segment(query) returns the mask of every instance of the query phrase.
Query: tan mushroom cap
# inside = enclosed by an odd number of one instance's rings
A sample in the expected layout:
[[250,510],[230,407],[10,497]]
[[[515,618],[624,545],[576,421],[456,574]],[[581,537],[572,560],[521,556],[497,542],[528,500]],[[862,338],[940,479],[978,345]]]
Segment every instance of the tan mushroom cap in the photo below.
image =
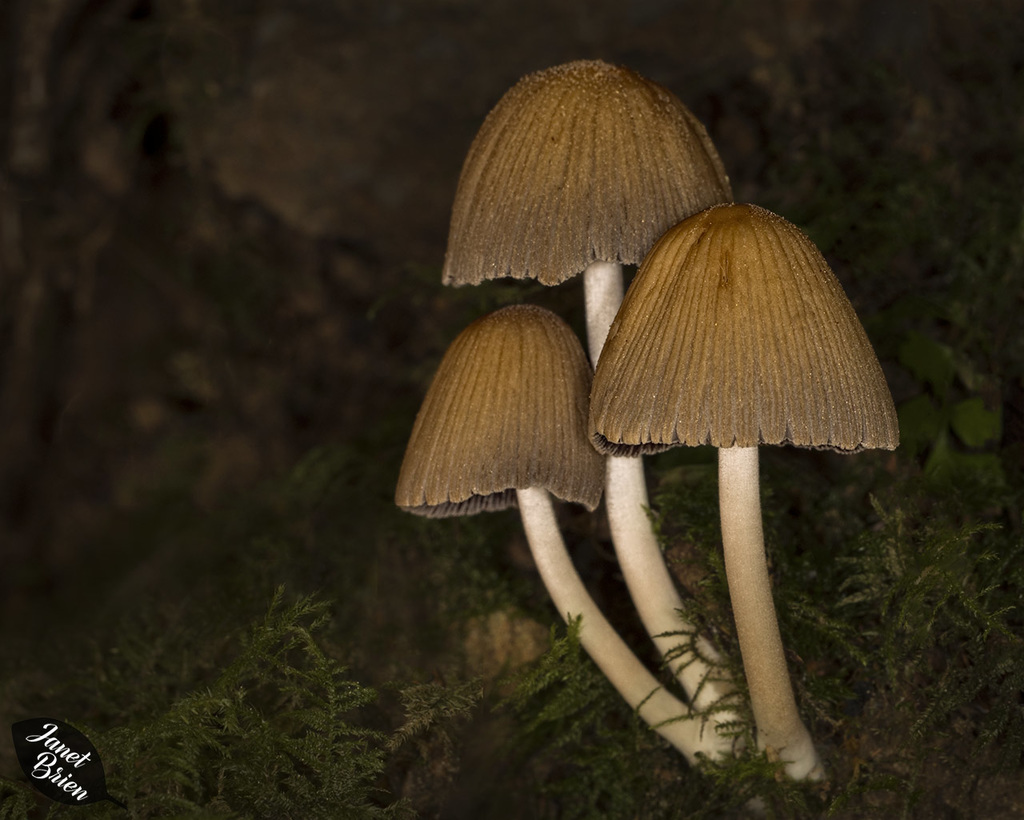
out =
[[504,95],[487,117],[470,148],[461,173],[453,209],[443,276],[444,284],[463,285],[500,277],[535,278],[545,285],[555,285],[581,272],[593,261],[637,263],[669,226],[712,204],[732,201],[732,192],[722,163],[704,127],[672,92],[630,70],[600,61],[576,61],[527,75]]
[[590,511],[598,505],[602,491],[604,461],[588,441],[586,426],[591,370],[578,338],[563,320],[549,310],[529,305],[505,307],[471,324],[455,339],[444,356],[415,421],[399,476],[395,504],[410,512],[431,517],[444,517],[503,509],[516,504],[515,490],[541,486],[562,500],[581,503]]
[[870,448],[894,449],[899,441],[897,419],[890,391],[873,349],[838,280],[810,239],[787,220],[754,205],[723,205],[690,217],[665,234],[644,260],[611,329],[594,378],[590,414],[591,438],[602,452],[629,455],[657,452],[676,445],[746,446],[780,444],[852,452]]

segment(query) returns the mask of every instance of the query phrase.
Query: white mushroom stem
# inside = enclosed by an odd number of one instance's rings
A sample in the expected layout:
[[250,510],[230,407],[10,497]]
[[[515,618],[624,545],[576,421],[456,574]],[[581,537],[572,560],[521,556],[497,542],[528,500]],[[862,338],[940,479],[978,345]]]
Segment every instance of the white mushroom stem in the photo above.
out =
[[[695,642],[696,652],[680,650],[684,637],[680,633],[693,631],[693,627],[682,619],[680,612],[683,603],[670,574],[647,515],[649,504],[644,479],[642,458],[612,457],[607,460],[606,485],[606,501],[612,536],[622,571],[640,616],[661,654],[669,659],[672,670],[689,695],[694,708],[705,709],[736,690],[730,682],[721,680],[721,655],[705,637],[697,636]],[[719,720],[734,721],[738,717],[730,712],[718,716]],[[719,678],[715,678],[706,660],[718,666]]]
[[720,508],[725,566],[735,622],[757,730],[758,746],[784,760],[787,774],[794,779],[821,779],[823,769],[809,733],[800,718],[787,668],[772,596],[763,536],[759,489],[758,453],[757,446],[720,448],[718,453]]
[[548,491],[540,488],[517,489],[518,504],[525,532],[536,566],[557,609],[565,620],[582,616],[579,638],[581,645],[615,688],[644,721],[686,756],[691,764],[696,762],[698,752],[711,758],[718,754],[717,744],[702,738],[703,720],[691,715],[689,707],[666,690],[637,658],[602,614],[577,573],[562,538]]
[[[680,634],[695,629],[679,615],[683,604],[667,566],[647,514],[649,506],[642,458],[611,456],[607,458],[605,496],[613,544],[628,589],[646,630],[663,656],[671,659],[672,670],[697,709],[705,709],[736,690],[731,682],[714,678],[714,671],[704,658],[716,665],[721,657],[708,640],[698,636],[698,652],[680,651],[682,642]],[[592,363],[596,365],[612,322],[623,297],[622,266],[616,263],[594,262],[584,271],[584,283],[588,341]],[[730,709],[711,715],[711,721],[715,724],[734,722],[738,717]],[[719,743],[721,754],[728,754],[732,748],[732,737],[720,736]]]
[[588,342],[592,366],[596,366],[612,323],[624,296],[622,264],[598,261],[590,264],[584,271],[584,295]]

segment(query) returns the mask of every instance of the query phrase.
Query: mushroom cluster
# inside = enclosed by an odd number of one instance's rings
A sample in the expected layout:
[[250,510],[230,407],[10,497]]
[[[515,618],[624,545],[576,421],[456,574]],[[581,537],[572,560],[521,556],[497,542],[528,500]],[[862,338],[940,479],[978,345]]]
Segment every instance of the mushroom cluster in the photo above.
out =
[[[683,602],[650,524],[642,456],[675,446],[709,444],[719,448],[719,490],[726,571],[758,747],[783,762],[794,779],[823,777],[821,761],[797,709],[776,619],[761,527],[757,446],[783,443],[848,452],[898,445],[894,405],[876,356],[841,286],[812,242],[793,224],[755,205],[734,204],[727,174],[703,126],[672,93],[634,72],[599,61],[577,61],[526,76],[506,93],[487,117],[468,152],[457,188],[443,273],[445,285],[475,284],[496,277],[534,278],[553,287],[582,272],[591,367],[571,329],[550,311],[523,305],[504,308],[471,325],[450,345],[414,425],[398,484],[396,503],[412,513],[434,516],[461,515],[518,505],[538,571],[563,619],[581,618],[580,643],[636,712],[689,759],[722,759],[736,751],[741,685],[724,672],[718,650],[679,614]],[[615,551],[631,598],[648,633],[686,694],[686,703],[669,692],[626,645],[586,591],[561,538],[550,496],[596,510],[603,492]],[[641,264],[624,298],[622,264]]]

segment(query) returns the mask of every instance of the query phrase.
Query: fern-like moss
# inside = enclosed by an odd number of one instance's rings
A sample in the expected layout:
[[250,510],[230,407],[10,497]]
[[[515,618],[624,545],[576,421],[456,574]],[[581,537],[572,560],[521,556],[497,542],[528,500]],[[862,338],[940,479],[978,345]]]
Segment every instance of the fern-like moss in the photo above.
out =
[[[327,604],[308,597],[286,604],[281,589],[277,590],[265,616],[243,634],[237,655],[208,683],[173,699],[162,712],[138,717],[128,725],[87,731],[102,753],[110,792],[129,805],[132,817],[167,816],[253,818],[375,818],[412,816],[407,804],[393,801],[378,785],[387,752],[387,734],[369,727],[365,710],[376,700],[376,692],[350,679],[344,667],[325,653],[315,637],[329,619]],[[24,789],[8,781],[1,810],[14,818],[25,809]],[[92,816],[115,816],[120,810],[104,803],[83,810]],[[82,810],[54,806],[50,814]]]

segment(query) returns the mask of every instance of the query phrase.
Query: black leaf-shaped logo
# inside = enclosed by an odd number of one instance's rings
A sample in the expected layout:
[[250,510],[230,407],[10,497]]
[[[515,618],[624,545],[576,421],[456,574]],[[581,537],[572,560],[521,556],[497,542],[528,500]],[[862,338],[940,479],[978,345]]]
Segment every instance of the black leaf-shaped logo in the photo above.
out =
[[12,732],[15,750],[21,766],[35,788],[52,800],[71,805],[83,805],[104,800],[108,800],[125,809],[126,805],[107,794],[103,767],[97,750],[81,732],[63,721],[51,718],[31,718],[12,724]]

